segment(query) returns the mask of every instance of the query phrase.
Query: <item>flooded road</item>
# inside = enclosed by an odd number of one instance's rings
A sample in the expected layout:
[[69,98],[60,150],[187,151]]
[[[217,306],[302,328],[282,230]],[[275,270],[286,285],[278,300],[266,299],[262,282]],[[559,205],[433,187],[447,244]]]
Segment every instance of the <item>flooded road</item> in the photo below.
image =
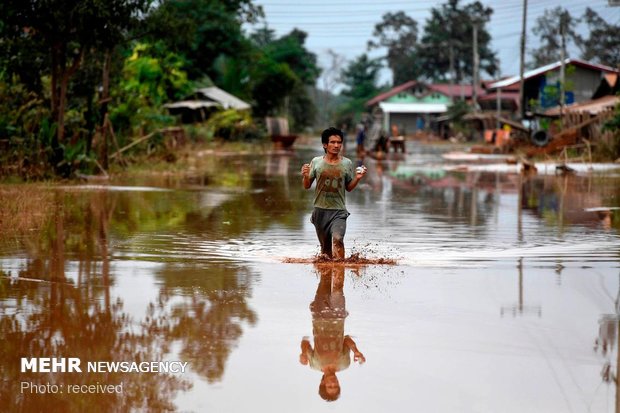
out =
[[[308,261],[320,251],[310,219],[312,192],[301,189],[300,165],[322,152],[322,148],[300,148],[292,154],[204,156],[183,175],[136,176],[110,185],[0,186],[2,234],[0,241],[0,404],[4,411],[51,411],[340,412],[411,411],[446,412],[620,412],[620,393],[617,388],[620,262],[620,172],[611,168],[565,176],[549,172],[526,177],[502,164],[465,165],[442,156],[449,148],[409,142],[407,155],[393,154],[386,160],[363,159],[369,171],[362,185],[346,196],[350,215],[345,240],[348,255],[396,260],[396,265],[318,265],[283,262],[288,259]],[[79,358],[82,372],[33,372],[20,360],[47,357]],[[331,357],[339,368],[324,377],[318,366]],[[340,396],[333,402],[329,393],[335,382]],[[186,362],[184,371],[160,371],[177,367]],[[127,363],[113,372],[112,362]]]

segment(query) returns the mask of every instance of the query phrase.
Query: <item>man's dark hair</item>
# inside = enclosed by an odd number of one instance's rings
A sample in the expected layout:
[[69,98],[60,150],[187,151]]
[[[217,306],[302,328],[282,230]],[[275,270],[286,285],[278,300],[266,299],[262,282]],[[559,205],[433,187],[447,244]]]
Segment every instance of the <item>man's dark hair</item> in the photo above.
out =
[[343,131],[334,127],[329,127],[322,132],[321,136],[322,144],[328,144],[329,142],[329,137],[335,135],[340,136],[342,142],[344,140],[344,136]]

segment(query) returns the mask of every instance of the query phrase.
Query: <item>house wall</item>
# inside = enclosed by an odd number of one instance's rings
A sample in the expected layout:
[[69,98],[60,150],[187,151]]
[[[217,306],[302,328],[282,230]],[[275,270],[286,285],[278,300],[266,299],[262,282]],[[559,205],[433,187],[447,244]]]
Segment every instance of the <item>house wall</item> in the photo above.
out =
[[[385,114],[383,127],[384,132],[391,135],[392,125],[397,125],[400,135],[412,134],[419,130],[427,129],[429,127],[431,116],[436,116],[423,113],[394,113]],[[417,96],[409,92],[402,92],[385,100],[385,102],[394,103],[409,103],[413,104],[420,103],[444,104],[451,105],[451,99],[447,96],[437,92],[426,92],[426,94]]]
[[[565,70],[565,88],[568,94],[572,95],[572,99],[566,99],[574,102],[580,102],[590,100],[600,84],[601,78],[601,72],[576,66],[568,65]],[[560,71],[558,70],[547,74],[546,78],[547,84],[559,84],[560,78]]]
[[589,70],[577,67],[574,78],[574,93],[576,102],[580,102],[592,99],[593,95],[597,89],[601,81],[601,72]]
[[[601,81],[601,72],[576,66],[568,65],[566,68],[565,101],[567,104],[581,102],[592,99],[595,92],[599,86]],[[532,79],[526,80],[525,88],[526,106],[527,107],[530,99],[538,100],[544,110],[558,105],[558,98],[545,95],[545,86],[559,86],[560,70],[558,69]]]
[[[396,125],[401,135],[409,134],[413,134],[418,130],[418,126],[422,126],[423,121],[423,128],[429,128],[429,115],[422,114],[404,113],[391,113],[389,116],[389,125],[386,125],[386,132],[390,133],[392,125]],[[418,124],[419,121],[422,124]]]

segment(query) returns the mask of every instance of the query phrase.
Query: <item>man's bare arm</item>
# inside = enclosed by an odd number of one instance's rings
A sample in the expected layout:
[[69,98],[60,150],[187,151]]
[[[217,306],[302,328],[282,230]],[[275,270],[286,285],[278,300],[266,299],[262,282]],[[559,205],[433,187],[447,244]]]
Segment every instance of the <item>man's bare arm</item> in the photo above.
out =
[[309,177],[310,171],[310,164],[304,164],[301,170],[303,187],[308,190],[312,185],[314,179]]
[[299,358],[301,364],[306,365],[307,365],[309,361],[308,357],[308,353],[312,353],[313,351],[312,347],[307,337],[302,338],[301,347],[301,352]]
[[354,360],[355,362],[359,362],[359,364],[363,364],[366,360],[363,354],[358,349],[356,344],[353,340],[348,334],[344,339],[344,345],[348,347],[354,354]]

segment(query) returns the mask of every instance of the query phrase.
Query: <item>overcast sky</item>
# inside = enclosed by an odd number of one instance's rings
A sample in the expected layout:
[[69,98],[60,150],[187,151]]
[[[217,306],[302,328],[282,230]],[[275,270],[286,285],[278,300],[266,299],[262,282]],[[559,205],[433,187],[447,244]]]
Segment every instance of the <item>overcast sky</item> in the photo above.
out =
[[[366,44],[371,39],[375,24],[379,23],[385,13],[402,11],[417,21],[420,36],[426,21],[429,17],[431,8],[438,7],[447,1],[421,0],[296,0],[257,0],[255,3],[263,7],[267,24],[279,36],[287,34],[294,28],[298,28],[308,33],[306,47],[318,56],[320,65],[324,67],[329,66],[328,48],[347,59],[352,60],[363,53],[367,52]],[[502,75],[517,75],[519,71],[520,37],[522,18],[523,0],[480,0],[484,5],[492,7],[494,12],[487,27],[492,37],[492,49],[498,53]],[[569,10],[573,17],[581,17],[588,6],[593,9],[602,17],[612,24],[620,24],[620,7],[610,7],[607,0],[529,0],[527,19],[528,35],[527,39],[529,48],[535,48],[537,40],[530,30],[535,26],[536,18],[541,16],[545,10],[561,6]],[[391,81],[389,72],[385,70],[381,77],[382,82]],[[381,56],[386,51],[375,50],[369,53],[373,57]],[[578,57],[576,50],[569,50],[570,57]],[[469,4],[473,1],[461,0],[461,5]],[[489,77],[483,73],[482,78]]]

